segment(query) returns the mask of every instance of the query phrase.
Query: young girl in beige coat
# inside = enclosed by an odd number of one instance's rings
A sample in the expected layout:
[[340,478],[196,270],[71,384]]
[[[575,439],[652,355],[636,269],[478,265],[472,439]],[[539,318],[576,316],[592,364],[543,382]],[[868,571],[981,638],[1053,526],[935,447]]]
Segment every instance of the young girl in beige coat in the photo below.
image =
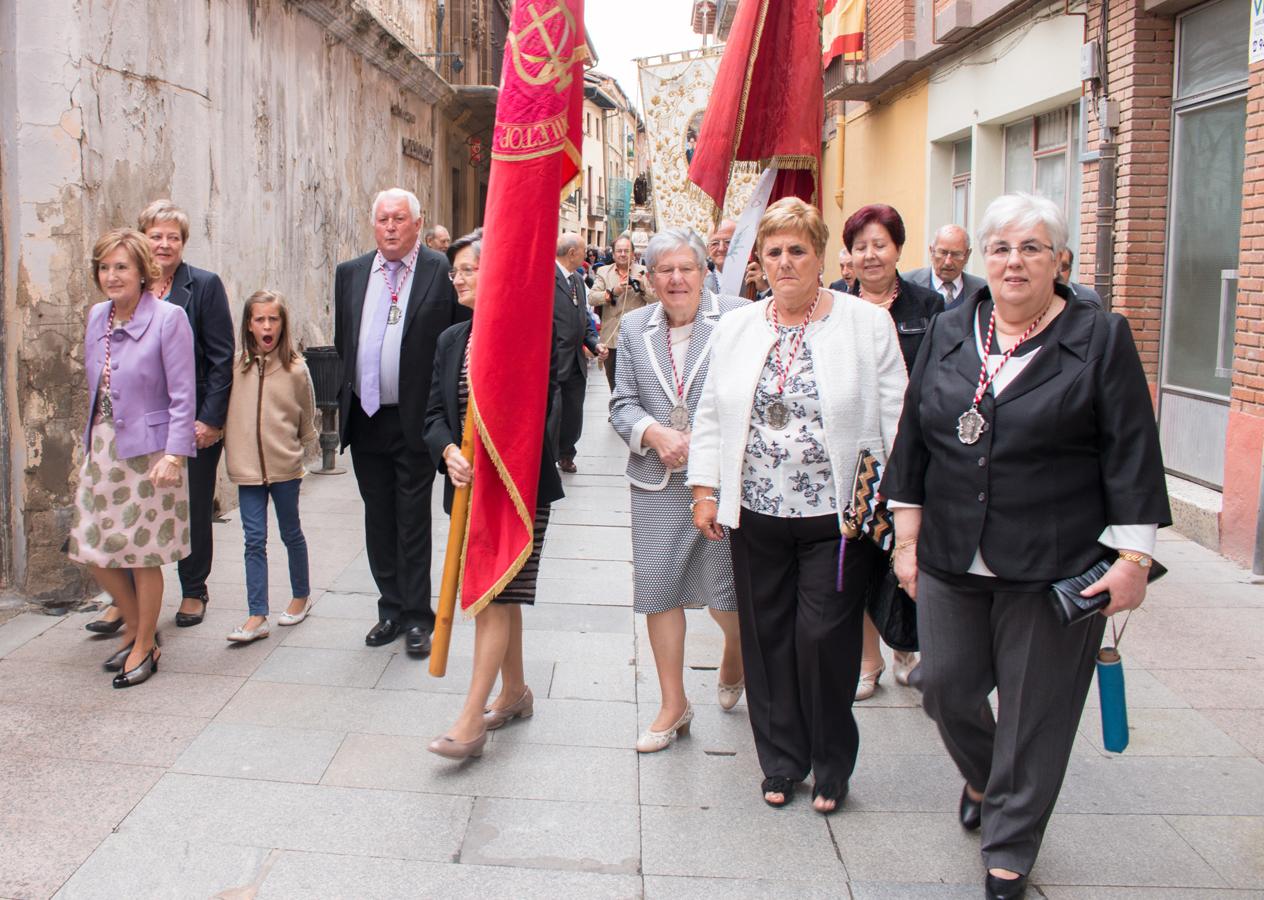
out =
[[307,367],[292,345],[288,323],[288,311],[281,296],[268,291],[257,291],[246,301],[241,324],[241,356],[236,366],[225,428],[225,450],[229,479],[238,485],[240,512],[245,541],[245,561],[249,618],[226,637],[231,642],[251,642],[268,636],[267,508],[270,498],[275,509],[281,536],[287,550],[292,598],[277,624],[296,625],[307,616],[310,604],[308,552],[299,517],[299,490],[304,471],[303,462],[304,447],[316,442],[313,389]]

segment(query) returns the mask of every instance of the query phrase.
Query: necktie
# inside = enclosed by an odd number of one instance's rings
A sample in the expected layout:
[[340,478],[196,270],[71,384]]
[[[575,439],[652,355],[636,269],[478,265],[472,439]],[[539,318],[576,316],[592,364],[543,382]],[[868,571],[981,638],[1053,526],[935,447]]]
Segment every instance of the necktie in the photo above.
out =
[[943,292],[945,299],[945,309],[951,307],[955,296],[955,289],[953,283],[943,283]]
[[571,290],[571,297],[573,305],[578,306],[578,300],[576,280],[577,276],[573,274],[569,279]]
[[[367,339],[364,369],[361,379],[360,399],[362,408],[369,417],[373,416],[380,409],[380,371],[382,347],[392,303],[388,294],[375,313]],[[393,293],[402,263],[398,261],[387,261],[385,264],[387,281]]]

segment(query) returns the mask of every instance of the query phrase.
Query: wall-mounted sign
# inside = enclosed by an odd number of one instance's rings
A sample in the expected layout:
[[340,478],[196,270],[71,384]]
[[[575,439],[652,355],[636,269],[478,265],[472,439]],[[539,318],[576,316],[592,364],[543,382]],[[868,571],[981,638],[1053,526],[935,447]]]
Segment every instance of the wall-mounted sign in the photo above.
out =
[[1249,48],[1249,64],[1253,65],[1264,60],[1264,0],[1248,0],[1251,4],[1251,24]]
[[402,141],[402,154],[428,165],[432,162],[433,154],[432,148],[423,144],[417,140],[405,137]]
[[400,104],[392,104],[390,108],[391,116],[402,119],[410,124],[416,124],[416,116],[410,112]]

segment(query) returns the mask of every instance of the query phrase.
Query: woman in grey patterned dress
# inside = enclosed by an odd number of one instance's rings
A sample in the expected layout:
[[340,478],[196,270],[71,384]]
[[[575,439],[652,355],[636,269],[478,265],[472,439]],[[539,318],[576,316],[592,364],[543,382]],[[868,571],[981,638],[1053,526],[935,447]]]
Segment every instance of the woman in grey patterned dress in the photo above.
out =
[[725,633],[725,647],[718,674],[718,699],[724,710],[732,709],[744,691],[734,589],[727,542],[708,542],[692,527],[690,499],[684,476],[689,454],[691,421],[708,372],[711,332],[722,314],[746,304],[737,298],[722,298],[703,289],[706,254],[700,238],[689,229],[667,229],[651,239],[646,248],[646,262],[659,303],[626,313],[621,329],[620,360],[610,405],[612,425],[631,448],[626,472],[630,479],[636,612],[645,614],[662,696],[660,711],[635,746],[640,753],[665,749],[677,734],[687,734],[693,715],[683,684],[685,608],[707,606]]

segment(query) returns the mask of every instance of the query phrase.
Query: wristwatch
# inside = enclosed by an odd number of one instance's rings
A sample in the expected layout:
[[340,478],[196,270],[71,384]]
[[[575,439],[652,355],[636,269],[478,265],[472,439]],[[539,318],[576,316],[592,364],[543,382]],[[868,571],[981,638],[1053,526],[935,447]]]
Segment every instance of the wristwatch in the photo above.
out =
[[1152,557],[1144,554],[1127,551],[1119,551],[1118,556],[1119,559],[1135,563],[1143,569],[1149,569],[1153,561]]

